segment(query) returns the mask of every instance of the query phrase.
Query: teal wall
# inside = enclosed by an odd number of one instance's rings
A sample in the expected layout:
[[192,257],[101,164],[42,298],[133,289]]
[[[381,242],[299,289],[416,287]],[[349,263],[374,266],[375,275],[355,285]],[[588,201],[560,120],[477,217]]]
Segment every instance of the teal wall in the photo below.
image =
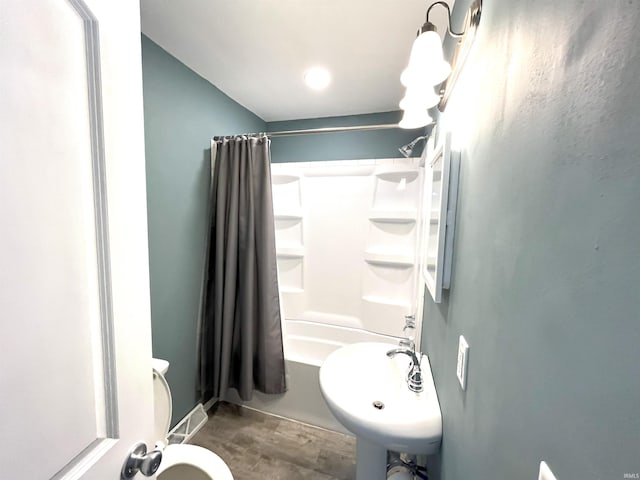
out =
[[[638,2],[612,0],[608,2],[570,0],[562,2],[519,0],[485,1],[478,36],[467,65],[439,126],[452,132],[454,142],[461,151],[461,174],[451,290],[439,306],[426,297],[422,345],[430,357],[444,421],[444,435],[438,469],[442,480],[536,479],[540,460],[545,460],[559,479],[623,479],[625,473],[640,474],[640,188],[640,10]],[[462,392],[455,377],[458,335],[464,334],[470,346],[468,389]],[[462,18],[462,1],[455,4],[457,22]]]
[[142,46],[149,241],[153,354],[172,362],[167,377],[173,396],[173,425],[199,402],[196,393],[196,336],[208,219],[207,210],[209,179],[210,138],[214,135],[223,135],[266,130],[265,122],[235,102],[166,52],[143,35]]
[[[424,129],[412,130],[390,129],[358,132],[348,132],[280,137],[274,137],[271,144],[272,162],[290,162],[359,159],[390,158],[397,158],[402,157],[397,148],[407,144],[417,137],[423,134]],[[397,123],[401,120],[401,112],[386,112],[359,115],[273,122],[267,123],[267,131],[271,132],[317,128],[370,125]],[[422,142],[415,151],[419,156],[423,144]]]

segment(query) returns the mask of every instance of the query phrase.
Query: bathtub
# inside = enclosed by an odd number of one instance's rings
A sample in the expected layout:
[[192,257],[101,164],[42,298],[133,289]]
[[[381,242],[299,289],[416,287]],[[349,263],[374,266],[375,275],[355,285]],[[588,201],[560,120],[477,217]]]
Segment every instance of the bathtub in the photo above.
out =
[[289,319],[285,321],[284,331],[285,339],[285,358],[290,361],[319,367],[330,353],[345,345],[361,342],[396,342],[395,338],[358,329],[304,320]]
[[350,434],[333,416],[327,408],[319,388],[319,369],[324,360],[330,353],[344,345],[353,343],[375,341],[396,344],[395,338],[358,329],[295,319],[284,321],[285,351],[288,391],[280,395],[266,395],[256,391],[251,401],[242,401],[234,390],[229,391],[225,400],[253,409],[313,425],[333,431]]

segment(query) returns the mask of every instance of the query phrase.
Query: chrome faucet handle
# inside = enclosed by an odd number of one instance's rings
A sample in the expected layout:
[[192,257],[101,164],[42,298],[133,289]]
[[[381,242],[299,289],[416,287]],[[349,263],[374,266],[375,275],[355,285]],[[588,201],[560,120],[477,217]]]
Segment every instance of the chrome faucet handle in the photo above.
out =
[[415,342],[414,344],[415,336],[416,324],[415,319],[415,315],[405,315],[405,325],[403,329],[403,337],[399,343],[401,347],[406,347],[415,350]]
[[405,321],[405,327],[415,328],[416,325],[415,316],[414,314],[404,315]]
[[419,392],[423,391],[423,379],[420,365],[420,361],[414,349],[400,348],[392,349],[387,352],[388,357],[392,358],[397,354],[405,354],[411,358],[407,374],[407,383],[410,390],[414,392]]

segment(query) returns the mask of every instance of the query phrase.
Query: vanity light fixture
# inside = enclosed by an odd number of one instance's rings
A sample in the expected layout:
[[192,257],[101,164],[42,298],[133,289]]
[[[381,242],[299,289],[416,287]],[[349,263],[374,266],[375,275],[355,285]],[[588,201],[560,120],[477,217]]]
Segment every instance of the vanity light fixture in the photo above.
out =
[[[400,105],[405,114],[400,124],[401,128],[417,128],[432,122],[431,118],[426,110],[437,104],[440,111],[444,111],[448,98],[463,65],[474,37],[480,19],[482,7],[482,0],[474,0],[467,13],[465,20],[465,29],[461,32],[454,32],[451,28],[451,13],[449,5],[443,1],[437,1],[431,4],[427,10],[425,22],[418,32],[412,47],[408,67],[402,72],[401,82],[407,89],[406,95]],[[437,5],[443,6],[447,11],[447,33],[453,38],[458,39],[452,59],[452,66],[444,60],[442,45],[437,29],[429,20],[430,11]],[[416,126],[418,116],[426,123]],[[432,93],[438,100],[433,102]],[[436,87],[437,95],[431,88]]]

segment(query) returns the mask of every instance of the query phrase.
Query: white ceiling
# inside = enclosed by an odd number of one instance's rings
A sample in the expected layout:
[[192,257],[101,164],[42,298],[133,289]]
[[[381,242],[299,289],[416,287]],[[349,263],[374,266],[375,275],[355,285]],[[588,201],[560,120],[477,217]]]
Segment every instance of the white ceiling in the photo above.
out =
[[[336,116],[397,110],[404,91],[398,77],[408,61],[411,46],[417,30],[423,24],[429,0],[146,0],[141,0],[142,32],[152,40],[236,101],[267,121]],[[308,67],[322,65],[329,69],[333,78],[331,85],[322,92],[312,91],[303,83],[303,73]],[[446,26],[446,9],[435,7],[430,18],[442,33]]]

